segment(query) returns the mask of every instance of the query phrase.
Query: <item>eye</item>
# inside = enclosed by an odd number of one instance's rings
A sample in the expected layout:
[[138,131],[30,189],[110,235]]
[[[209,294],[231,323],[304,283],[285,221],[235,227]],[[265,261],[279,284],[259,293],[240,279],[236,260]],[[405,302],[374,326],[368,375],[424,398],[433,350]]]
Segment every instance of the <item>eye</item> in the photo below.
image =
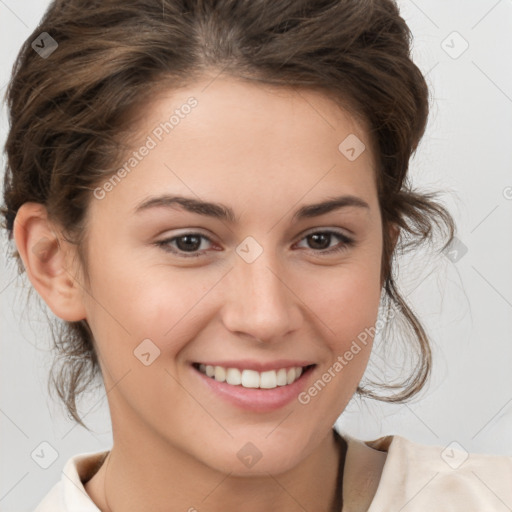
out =
[[[155,245],[162,248],[163,250],[184,258],[201,256],[207,251],[202,242],[206,241],[210,244],[214,243],[208,237],[199,233],[186,233],[170,238],[155,242]],[[301,239],[307,241],[312,246],[310,247],[315,253],[326,254],[336,253],[347,249],[355,243],[352,239],[339,232],[330,230],[318,231],[310,233]],[[337,238],[339,241],[337,245],[330,247],[333,237]]]
[[[320,254],[329,254],[339,252],[346,250],[351,246],[354,245],[354,240],[339,232],[327,230],[328,231],[318,231],[310,233],[302,239],[308,241],[312,249],[315,249],[314,252],[320,252]],[[332,247],[329,247],[333,237],[337,238],[340,242],[336,245]]]
[[195,257],[200,256],[204,253],[205,249],[199,252],[196,252],[202,247],[202,240],[205,240],[211,243],[213,242],[206,236],[199,233],[184,233],[184,234],[174,237],[156,242],[154,243],[164,250],[182,257]]

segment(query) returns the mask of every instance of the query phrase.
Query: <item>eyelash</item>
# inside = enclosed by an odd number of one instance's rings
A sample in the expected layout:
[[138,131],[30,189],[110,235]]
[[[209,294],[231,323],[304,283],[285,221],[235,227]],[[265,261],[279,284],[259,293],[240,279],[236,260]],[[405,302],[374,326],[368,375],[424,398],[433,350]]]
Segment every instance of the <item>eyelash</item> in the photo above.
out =
[[[329,235],[333,235],[341,240],[342,244],[333,248],[321,250],[310,249],[315,253],[319,253],[321,255],[329,255],[342,252],[355,245],[354,241],[343,234],[336,231],[327,230],[325,231],[317,231],[306,234],[299,242],[312,235],[318,234]],[[178,250],[171,248],[170,243],[178,239],[188,236],[195,236],[207,240],[212,244],[212,240],[206,236],[199,233],[190,232],[188,233],[184,233],[178,236],[155,242],[156,245],[166,251],[184,258],[197,257],[202,256],[205,251],[196,252],[187,254],[185,251]]]

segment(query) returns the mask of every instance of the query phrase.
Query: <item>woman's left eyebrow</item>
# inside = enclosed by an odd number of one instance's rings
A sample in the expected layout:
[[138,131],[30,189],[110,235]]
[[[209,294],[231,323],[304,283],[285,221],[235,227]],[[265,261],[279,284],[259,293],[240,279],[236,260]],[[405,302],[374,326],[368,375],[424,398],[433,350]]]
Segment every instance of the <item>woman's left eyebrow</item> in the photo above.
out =
[[[133,213],[136,214],[155,208],[173,208],[180,207],[187,211],[223,220],[233,224],[237,223],[239,219],[231,208],[221,203],[208,202],[191,197],[176,195],[165,194],[163,195],[151,197],[146,199],[136,206]],[[319,216],[337,210],[350,207],[355,207],[365,209],[370,209],[369,204],[361,198],[353,195],[345,195],[341,196],[333,197],[321,202],[300,207],[295,213],[293,217],[293,221]]]

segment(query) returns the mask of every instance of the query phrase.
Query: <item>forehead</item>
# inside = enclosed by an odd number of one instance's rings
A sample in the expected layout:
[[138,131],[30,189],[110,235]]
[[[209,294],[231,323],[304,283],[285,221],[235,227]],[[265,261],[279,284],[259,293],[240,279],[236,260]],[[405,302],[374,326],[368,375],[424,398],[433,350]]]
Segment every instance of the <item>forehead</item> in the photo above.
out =
[[[233,137],[251,135],[272,140],[279,134],[276,144],[271,145],[268,149],[287,139],[311,138],[313,131],[322,137],[330,132],[331,136],[337,138],[344,135],[355,134],[368,143],[367,124],[360,116],[356,117],[345,108],[340,107],[340,100],[324,91],[293,87],[278,86],[231,77],[224,76],[203,79],[187,87],[170,91],[160,90],[151,101],[139,111],[143,114],[135,128],[140,133],[148,133],[157,125],[170,119],[173,113],[182,114],[173,120],[173,133],[188,131],[188,136],[201,136],[198,132],[202,128],[217,128],[207,135],[211,140],[231,129]],[[192,109],[187,108],[187,102],[192,96],[196,102],[196,106]],[[182,109],[188,110],[183,117]],[[188,122],[182,122],[185,116]]]
[[310,191],[317,197],[337,186],[340,193],[359,193],[372,188],[374,181],[374,158],[366,127],[323,92],[306,89],[278,87],[226,77],[204,79],[184,88],[160,92],[139,112],[133,125],[129,143],[133,151],[149,147],[141,159],[127,153],[123,163],[128,171],[121,185],[109,194],[111,200],[122,194],[135,197],[152,194],[158,188],[216,198],[232,203],[234,190],[245,203],[264,197],[283,202],[288,198],[295,202]]

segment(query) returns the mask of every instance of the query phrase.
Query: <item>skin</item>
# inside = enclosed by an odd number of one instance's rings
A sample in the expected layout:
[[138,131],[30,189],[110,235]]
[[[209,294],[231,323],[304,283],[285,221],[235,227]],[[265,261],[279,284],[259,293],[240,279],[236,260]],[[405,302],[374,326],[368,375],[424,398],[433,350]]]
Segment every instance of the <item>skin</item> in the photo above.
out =
[[[375,164],[366,130],[326,96],[316,91],[272,88],[223,76],[155,97],[137,124],[136,150],[156,126],[193,95],[199,103],[103,200],[92,198],[88,212],[87,247],[89,281],[85,280],[73,246],[64,241],[57,225],[49,221],[44,206],[26,202],[18,212],[14,237],[32,284],[57,316],[70,322],[86,318],[95,337],[111,415],[114,441],[105,484],[111,511],[227,510],[262,511],[332,510],[340,452],[332,437],[332,426],[347,405],[363,375],[371,350],[371,340],[306,406],[295,400],[274,412],[250,412],[230,404],[206,388],[189,364],[195,361],[249,359],[267,362],[282,358],[312,360],[318,365],[309,377],[309,387],[326,372],[365,328],[375,325],[381,290],[382,227],[374,172]],[[175,208],[154,208],[138,214],[132,212],[141,201],[164,192],[185,195],[230,206],[240,219],[235,224]],[[345,207],[314,218],[292,221],[293,213],[301,206],[348,193],[365,200],[369,208]],[[199,257],[179,257],[154,244],[188,232],[199,232],[212,240],[202,239]],[[105,464],[84,487],[101,510],[109,510],[104,500]],[[334,234],[315,245],[308,235],[329,229],[351,237],[356,243],[337,253],[321,255],[328,248],[345,245]],[[347,159],[337,147],[351,133],[366,143],[366,149],[354,162]],[[147,367],[132,352],[147,337],[160,348],[160,356]],[[247,264],[234,249],[249,235],[264,249],[255,261]],[[249,469],[236,456],[247,442],[253,442],[263,457]],[[175,250],[188,247],[170,243]]]

